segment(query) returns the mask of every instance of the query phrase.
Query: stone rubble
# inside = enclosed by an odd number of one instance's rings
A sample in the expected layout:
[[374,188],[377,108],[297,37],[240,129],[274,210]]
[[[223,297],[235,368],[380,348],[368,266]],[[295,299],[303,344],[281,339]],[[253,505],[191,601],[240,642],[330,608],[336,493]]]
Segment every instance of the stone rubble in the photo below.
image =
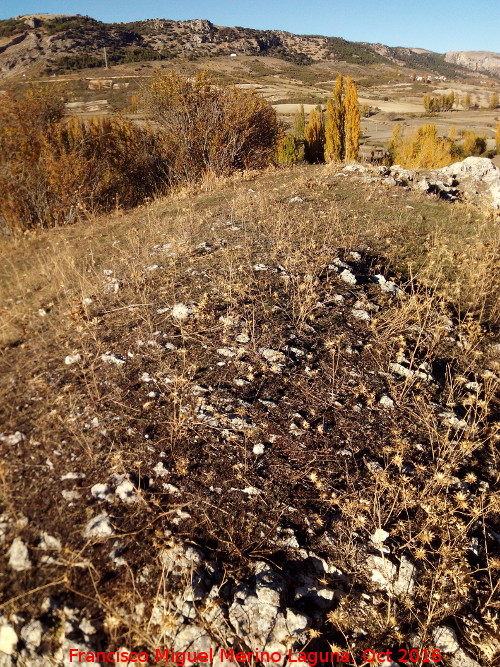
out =
[[355,177],[379,182],[389,186],[401,186],[425,193],[432,194],[451,201],[462,200],[468,201],[479,206],[486,206],[495,211],[500,210],[500,169],[488,158],[471,156],[441,169],[431,170],[412,170],[403,168],[399,165],[393,165],[389,167],[380,167],[358,164],[345,166],[340,173],[344,175],[351,174]]

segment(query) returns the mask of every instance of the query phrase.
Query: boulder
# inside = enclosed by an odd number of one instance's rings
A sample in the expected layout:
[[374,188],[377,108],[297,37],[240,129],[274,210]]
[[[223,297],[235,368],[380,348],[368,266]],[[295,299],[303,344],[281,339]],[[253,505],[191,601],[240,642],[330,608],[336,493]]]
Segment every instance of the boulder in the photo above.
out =
[[450,176],[454,178],[458,178],[466,176],[470,176],[475,179],[479,179],[492,172],[499,171],[489,158],[473,157],[466,157],[463,161],[452,164],[436,171],[436,173],[445,176]]

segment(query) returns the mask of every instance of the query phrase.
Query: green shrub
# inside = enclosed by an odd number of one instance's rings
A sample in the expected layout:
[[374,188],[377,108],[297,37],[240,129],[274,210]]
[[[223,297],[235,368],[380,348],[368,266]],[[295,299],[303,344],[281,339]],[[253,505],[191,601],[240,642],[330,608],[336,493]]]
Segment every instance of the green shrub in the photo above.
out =
[[297,138],[291,133],[286,133],[282,132],[277,145],[276,156],[276,160],[277,164],[286,165],[296,164],[304,159],[304,151],[303,142]]
[[21,19],[10,18],[12,19],[0,20],[0,37],[9,37],[21,33],[27,29],[25,22]]

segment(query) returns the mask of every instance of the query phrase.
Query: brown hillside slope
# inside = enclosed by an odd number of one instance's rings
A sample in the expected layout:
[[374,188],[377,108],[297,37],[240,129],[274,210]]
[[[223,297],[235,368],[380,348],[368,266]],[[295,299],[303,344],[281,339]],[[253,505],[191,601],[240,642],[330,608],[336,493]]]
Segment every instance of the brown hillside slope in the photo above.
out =
[[0,265],[3,346],[0,361],[1,538],[0,567],[2,645],[13,660],[62,665],[71,648],[85,650],[204,650],[210,647],[346,650],[360,663],[362,650],[438,649],[445,665],[492,664],[499,649],[495,626],[498,561],[498,454],[493,411],[497,406],[498,348],[493,332],[498,318],[498,227],[474,210],[396,188],[384,188],[322,166],[253,174],[190,190],[133,212],[3,243]]

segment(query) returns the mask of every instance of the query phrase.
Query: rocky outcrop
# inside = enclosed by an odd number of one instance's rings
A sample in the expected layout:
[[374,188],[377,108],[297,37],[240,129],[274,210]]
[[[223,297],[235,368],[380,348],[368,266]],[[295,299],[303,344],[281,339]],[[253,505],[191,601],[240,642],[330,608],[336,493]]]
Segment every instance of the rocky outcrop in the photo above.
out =
[[494,52],[484,51],[450,51],[445,54],[445,59],[447,62],[459,65],[473,71],[482,72],[496,76],[500,76],[500,54]]
[[445,60],[443,55],[416,48],[388,47],[384,45],[356,42],[318,35],[299,35],[279,30],[260,30],[241,27],[216,26],[206,19],[179,21],[159,18],[122,24],[100,22],[88,17],[64,15],[37,15],[20,18],[17,31],[9,42],[0,48],[0,77],[26,72],[33,65],[46,65],[50,71],[100,65],[94,61],[90,66],[87,60],[105,47],[124,59],[133,48],[134,59],[141,55],[140,50],[144,48],[143,59],[150,59],[150,49],[172,57],[195,53],[204,56],[216,56],[234,53],[248,55],[270,55],[301,64],[311,63],[311,59],[322,61],[355,61],[363,54],[367,62],[391,62],[403,67],[430,70],[436,74],[453,75],[457,69]]
[[461,161],[437,170],[412,170],[396,165],[389,167],[375,167],[358,164],[347,165],[343,170],[344,174],[350,173],[363,174],[362,179],[366,182],[379,180],[386,185],[392,186],[397,185],[425,193],[433,194],[450,201],[463,200],[493,211],[500,211],[500,170],[489,158],[469,157]]

